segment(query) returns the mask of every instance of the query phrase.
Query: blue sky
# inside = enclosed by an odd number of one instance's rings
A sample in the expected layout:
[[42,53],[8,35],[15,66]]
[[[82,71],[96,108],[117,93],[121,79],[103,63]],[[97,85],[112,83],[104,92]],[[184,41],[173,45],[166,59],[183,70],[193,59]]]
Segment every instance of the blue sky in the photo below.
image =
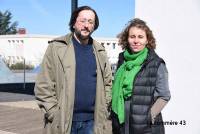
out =
[[[5,12],[3,11],[8,10],[12,13],[13,17],[12,21],[18,21],[19,24],[18,27],[26,28],[28,34],[56,35],[63,35],[69,32],[69,28],[68,23],[70,18],[71,12],[71,0],[0,0],[0,11]],[[93,33],[93,36],[98,37],[115,37],[123,29],[125,25],[130,19],[134,18],[134,0],[78,0],[78,6],[86,5],[90,6],[95,9],[99,17],[100,21],[100,25],[98,29]]]

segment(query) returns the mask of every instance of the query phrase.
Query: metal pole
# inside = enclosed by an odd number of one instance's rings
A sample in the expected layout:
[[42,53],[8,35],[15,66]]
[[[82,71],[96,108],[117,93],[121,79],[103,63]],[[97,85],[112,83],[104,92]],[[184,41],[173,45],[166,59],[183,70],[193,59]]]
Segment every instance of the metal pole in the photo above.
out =
[[78,6],[78,0],[71,0],[71,14]]
[[26,77],[25,72],[26,68],[25,61],[25,57],[24,60],[24,78],[23,89],[26,89],[26,85],[25,78]]

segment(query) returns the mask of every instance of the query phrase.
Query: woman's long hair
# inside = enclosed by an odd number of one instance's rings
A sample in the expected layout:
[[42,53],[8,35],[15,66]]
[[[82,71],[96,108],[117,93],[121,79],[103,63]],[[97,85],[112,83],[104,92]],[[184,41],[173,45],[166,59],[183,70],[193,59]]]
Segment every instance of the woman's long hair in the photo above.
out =
[[146,24],[146,22],[138,18],[136,18],[130,21],[129,22],[123,31],[119,34],[118,35],[117,37],[119,38],[119,45],[123,46],[122,47],[122,49],[124,49],[128,48],[129,45],[128,42],[129,31],[131,27],[136,27],[145,31],[147,38],[148,41],[147,48],[154,49],[156,48],[156,41],[151,30]]

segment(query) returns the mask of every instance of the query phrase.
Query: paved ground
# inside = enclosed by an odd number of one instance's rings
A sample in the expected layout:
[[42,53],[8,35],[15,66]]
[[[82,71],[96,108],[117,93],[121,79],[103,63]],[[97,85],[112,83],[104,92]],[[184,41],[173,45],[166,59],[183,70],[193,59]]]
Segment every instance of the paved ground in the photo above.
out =
[[0,102],[10,102],[19,101],[23,101],[34,100],[34,96],[33,95],[29,95],[16,93],[1,92],[0,93]]
[[8,93],[4,93],[0,92],[0,134],[41,134],[42,126],[43,126],[42,117],[43,116],[41,111],[39,109],[34,99],[34,96],[20,94]]

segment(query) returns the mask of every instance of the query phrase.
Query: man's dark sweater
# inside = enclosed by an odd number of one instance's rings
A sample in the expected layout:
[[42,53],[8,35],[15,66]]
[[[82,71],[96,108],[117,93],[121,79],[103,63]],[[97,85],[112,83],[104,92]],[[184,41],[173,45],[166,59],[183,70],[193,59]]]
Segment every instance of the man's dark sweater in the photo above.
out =
[[75,99],[74,106],[73,121],[85,121],[94,119],[94,109],[96,93],[96,61],[95,56],[93,52],[92,39],[90,39],[89,43],[86,45],[81,44],[74,38],[73,37],[74,51],[75,49],[76,66],[76,70],[75,89]]

